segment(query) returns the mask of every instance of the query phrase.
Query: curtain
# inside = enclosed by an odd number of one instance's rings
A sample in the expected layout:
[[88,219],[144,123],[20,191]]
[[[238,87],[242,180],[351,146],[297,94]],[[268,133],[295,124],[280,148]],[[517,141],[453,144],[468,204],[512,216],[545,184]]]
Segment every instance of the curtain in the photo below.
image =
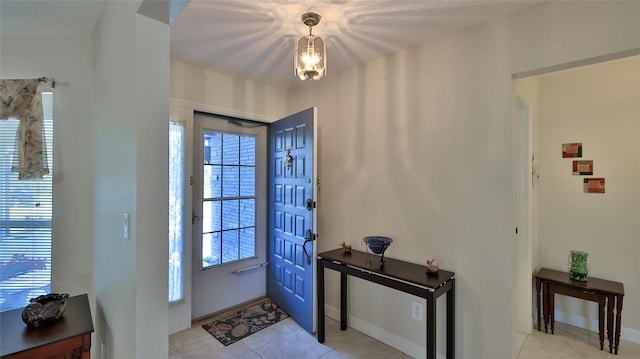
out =
[[44,175],[49,173],[46,155],[46,148],[43,144],[43,120],[41,83],[40,79],[18,79],[16,80],[0,80],[0,120],[5,120],[9,118],[15,118],[19,120],[19,124],[16,137],[16,146],[13,157],[11,170],[18,173],[18,179],[42,179]]

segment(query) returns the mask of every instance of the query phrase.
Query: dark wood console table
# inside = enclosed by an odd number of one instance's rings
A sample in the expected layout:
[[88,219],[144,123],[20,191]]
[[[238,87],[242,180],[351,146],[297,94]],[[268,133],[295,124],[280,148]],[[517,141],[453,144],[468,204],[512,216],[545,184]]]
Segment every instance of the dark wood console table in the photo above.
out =
[[46,327],[36,328],[26,325],[21,318],[22,308],[0,313],[0,357],[4,359],[30,359],[45,358],[90,359],[91,333],[94,331],[88,298],[86,294],[78,296],[70,297],[64,314],[60,319]]
[[436,299],[446,292],[446,358],[455,359],[455,273],[439,269],[438,275],[426,275],[426,266],[419,265],[385,257],[385,264],[381,267],[378,257],[371,260],[371,255],[360,251],[353,250],[347,254],[342,248],[318,254],[317,264],[317,297],[318,301],[317,322],[318,326],[317,333],[318,342],[323,343],[325,339],[324,282],[324,267],[335,270],[341,273],[340,286],[340,324],[341,330],[347,330],[347,276],[350,275],[426,299],[427,359],[436,359]]
[[581,282],[570,279],[569,273],[543,268],[535,276],[536,283],[537,329],[541,331],[541,308],[544,322],[544,328],[547,333],[549,325],[553,335],[554,331],[555,305],[554,295],[559,294],[591,301],[598,303],[599,327],[599,335],[601,351],[604,347],[605,321],[606,316],[607,337],[609,342],[609,351],[618,354],[621,326],[621,314],[623,302],[624,288],[622,283],[596,278],[588,277],[586,282]]

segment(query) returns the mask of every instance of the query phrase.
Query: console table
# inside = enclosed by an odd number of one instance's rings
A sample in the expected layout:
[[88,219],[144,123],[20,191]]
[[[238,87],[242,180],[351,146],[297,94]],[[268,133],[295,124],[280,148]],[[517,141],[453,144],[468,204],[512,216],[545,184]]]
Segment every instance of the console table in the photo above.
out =
[[323,343],[325,339],[325,328],[324,269],[328,268],[340,272],[340,330],[347,330],[347,276],[350,275],[426,299],[426,309],[427,359],[436,359],[436,299],[446,293],[446,358],[455,359],[455,273],[439,269],[438,275],[427,275],[426,266],[411,263],[386,257],[382,267],[378,257],[371,259],[371,254],[354,250],[346,253],[342,248],[318,254],[317,263],[317,298],[318,302],[317,321],[318,326],[317,333],[318,342]]
[[78,359],[90,359],[91,334],[94,330],[87,294],[69,298],[65,312],[61,318],[48,326],[37,328],[29,326],[22,321],[21,315],[23,308],[0,313],[0,358],[5,359],[65,358]]
[[624,288],[623,283],[596,278],[588,277],[586,283],[570,279],[569,273],[543,268],[535,276],[536,283],[537,329],[541,332],[541,308],[544,322],[544,328],[547,333],[549,325],[553,335],[554,331],[555,304],[554,295],[558,294],[582,299],[598,303],[599,329],[599,336],[601,351],[604,347],[605,321],[606,316],[607,337],[609,342],[609,351],[618,354],[621,326],[621,314],[623,302]]

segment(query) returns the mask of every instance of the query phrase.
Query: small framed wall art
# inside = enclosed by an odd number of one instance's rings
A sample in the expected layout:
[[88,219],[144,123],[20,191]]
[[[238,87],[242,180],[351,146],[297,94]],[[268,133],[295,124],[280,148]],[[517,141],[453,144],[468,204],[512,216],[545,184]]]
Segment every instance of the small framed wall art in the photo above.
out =
[[582,156],[582,143],[567,143],[562,145],[562,157],[565,158],[581,158]]
[[583,183],[584,193],[605,193],[605,178],[584,178]]
[[593,160],[574,160],[573,162],[572,171],[573,175],[593,175]]

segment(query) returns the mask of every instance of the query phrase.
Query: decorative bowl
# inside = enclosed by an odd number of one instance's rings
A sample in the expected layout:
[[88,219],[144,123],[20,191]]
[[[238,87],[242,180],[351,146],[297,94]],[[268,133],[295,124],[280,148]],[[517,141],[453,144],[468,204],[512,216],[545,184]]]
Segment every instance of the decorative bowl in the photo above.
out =
[[[380,266],[382,267],[384,264],[384,253],[394,239],[390,239],[392,238],[381,236],[367,236],[363,238],[363,240],[369,250],[375,254],[380,256]],[[369,257],[369,262],[372,262],[374,256]]]
[[31,299],[29,303],[22,312],[22,320],[27,324],[34,327],[42,327],[52,323],[60,318],[66,310],[69,294],[62,294],[53,293],[49,294],[43,295]]
[[367,236],[362,239],[369,249],[374,253],[379,255],[383,255],[385,250],[387,249],[393,240],[391,238],[383,236]]

